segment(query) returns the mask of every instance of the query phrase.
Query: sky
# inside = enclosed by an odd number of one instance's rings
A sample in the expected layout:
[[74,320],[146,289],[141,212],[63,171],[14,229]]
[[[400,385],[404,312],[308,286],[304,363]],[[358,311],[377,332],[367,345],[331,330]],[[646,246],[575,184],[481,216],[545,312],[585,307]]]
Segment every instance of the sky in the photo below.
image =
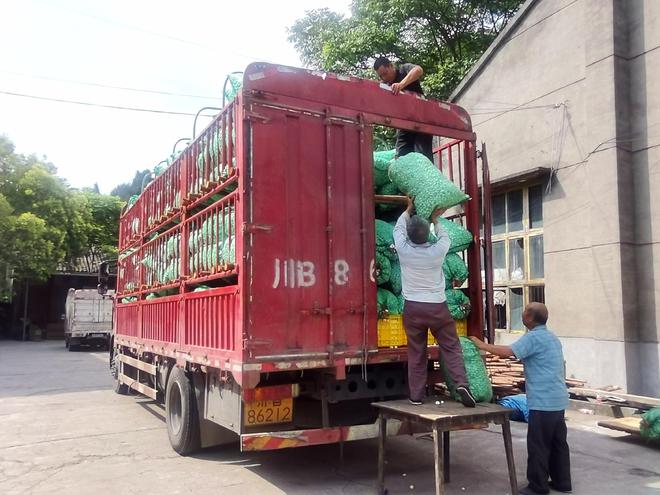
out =
[[[4,47],[0,65],[0,132],[11,140],[19,153],[45,156],[73,188],[91,187],[97,182],[102,193],[109,193],[117,184],[130,181],[137,170],[150,169],[169,156],[176,140],[192,136],[193,116],[124,110],[50,101],[30,97],[38,97],[141,109],[194,114],[204,106],[221,106],[222,85],[228,72],[243,70],[250,62],[263,61],[301,67],[302,63],[288,37],[287,29],[308,10],[325,7],[349,15],[350,0],[291,0],[280,2],[250,0],[236,1],[189,0],[185,2],[144,0],[0,0],[1,23],[0,46]],[[203,128],[210,120],[201,118],[197,129]],[[106,86],[147,90],[151,92],[110,88]]]

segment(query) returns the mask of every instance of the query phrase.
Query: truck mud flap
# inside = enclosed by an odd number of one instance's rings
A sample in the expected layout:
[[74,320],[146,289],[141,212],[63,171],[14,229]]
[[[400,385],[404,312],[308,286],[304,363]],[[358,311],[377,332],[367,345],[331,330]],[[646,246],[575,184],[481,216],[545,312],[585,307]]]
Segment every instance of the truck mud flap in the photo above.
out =
[[[241,451],[250,451],[273,450],[343,442],[368,439],[378,437],[378,422],[371,424],[329,428],[283,431],[251,434],[244,434],[240,435]],[[413,433],[409,426],[399,421],[390,420],[387,425],[387,436],[393,436]]]

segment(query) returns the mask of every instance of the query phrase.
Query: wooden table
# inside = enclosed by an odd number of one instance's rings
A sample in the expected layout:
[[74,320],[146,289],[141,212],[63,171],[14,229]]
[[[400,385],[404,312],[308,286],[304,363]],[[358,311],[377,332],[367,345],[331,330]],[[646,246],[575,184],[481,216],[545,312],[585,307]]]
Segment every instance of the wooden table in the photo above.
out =
[[[381,495],[386,493],[384,483],[385,445],[388,419],[394,419],[415,424],[433,432],[436,490],[436,495],[444,495],[445,478],[449,479],[449,432],[483,427],[490,423],[501,424],[512,495],[518,494],[509,418],[511,410],[495,404],[479,404],[474,408],[467,408],[457,402],[438,397],[427,399],[423,405],[413,405],[407,400],[384,401],[371,404],[379,411],[378,491]],[[435,405],[436,400],[445,401],[440,405]]]

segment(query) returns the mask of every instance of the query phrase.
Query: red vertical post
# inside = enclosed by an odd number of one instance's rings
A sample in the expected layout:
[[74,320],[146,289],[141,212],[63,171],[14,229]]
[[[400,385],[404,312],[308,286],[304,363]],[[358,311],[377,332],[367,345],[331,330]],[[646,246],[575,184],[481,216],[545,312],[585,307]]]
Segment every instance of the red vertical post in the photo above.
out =
[[466,227],[472,233],[473,241],[467,252],[469,274],[468,279],[468,292],[472,307],[468,320],[468,335],[481,337],[483,333],[483,309],[479,226],[479,215],[480,207],[476,160],[475,141],[465,141],[464,154],[465,191],[471,198],[466,204]]
[[482,182],[484,222],[484,262],[486,293],[486,329],[489,342],[495,344],[495,338],[494,303],[493,304],[494,292],[494,284],[493,280],[494,276],[492,256],[492,192],[490,180],[490,176],[485,143],[482,143],[481,157],[482,163]]

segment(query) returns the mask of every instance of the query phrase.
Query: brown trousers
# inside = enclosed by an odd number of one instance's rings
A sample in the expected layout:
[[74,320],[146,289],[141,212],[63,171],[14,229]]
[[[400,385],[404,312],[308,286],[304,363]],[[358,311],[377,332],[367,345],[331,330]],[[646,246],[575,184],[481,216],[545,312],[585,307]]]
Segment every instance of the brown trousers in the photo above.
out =
[[405,300],[403,315],[403,322],[408,340],[408,382],[411,400],[422,400],[426,395],[425,390],[428,375],[427,368],[428,363],[427,354],[427,333],[429,329],[440,347],[442,359],[445,363],[451,378],[457,386],[468,386],[462,353],[462,349],[456,331],[455,322],[451,316],[446,303],[428,303]]

